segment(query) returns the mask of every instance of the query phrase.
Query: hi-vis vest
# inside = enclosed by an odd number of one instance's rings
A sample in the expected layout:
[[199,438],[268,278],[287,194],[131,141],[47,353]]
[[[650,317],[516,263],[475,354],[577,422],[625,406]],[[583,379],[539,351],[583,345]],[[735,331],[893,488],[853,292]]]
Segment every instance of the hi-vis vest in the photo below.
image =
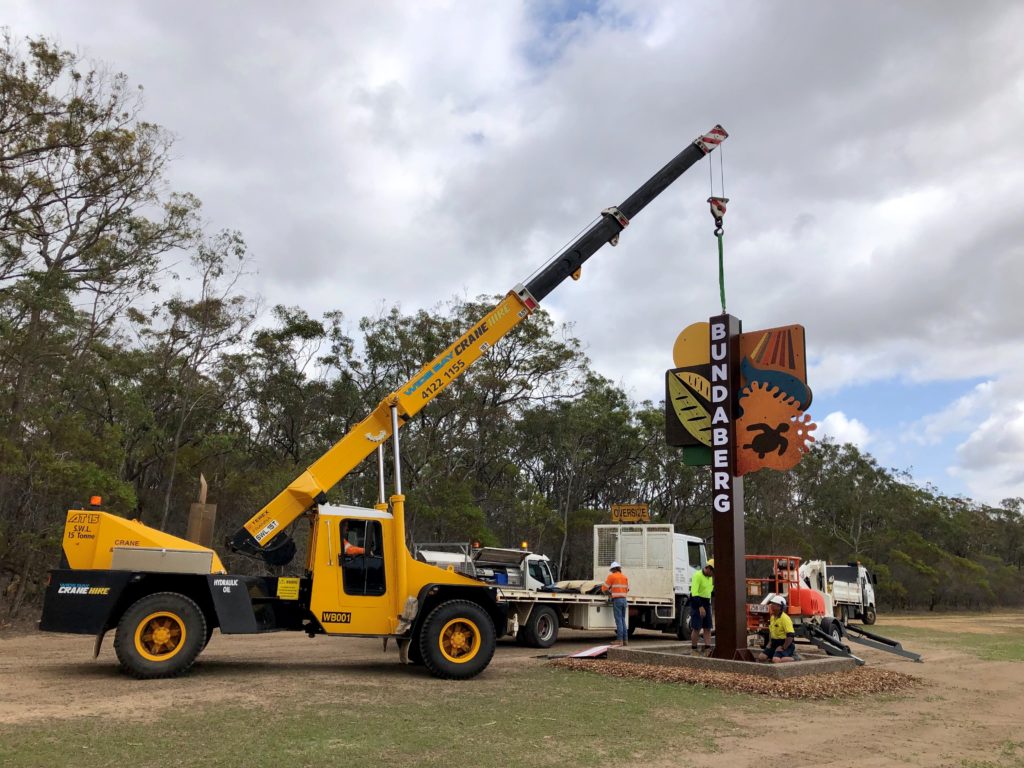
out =
[[625,598],[629,591],[628,578],[621,572],[611,572],[606,579],[604,587],[604,591],[609,592],[612,598]]

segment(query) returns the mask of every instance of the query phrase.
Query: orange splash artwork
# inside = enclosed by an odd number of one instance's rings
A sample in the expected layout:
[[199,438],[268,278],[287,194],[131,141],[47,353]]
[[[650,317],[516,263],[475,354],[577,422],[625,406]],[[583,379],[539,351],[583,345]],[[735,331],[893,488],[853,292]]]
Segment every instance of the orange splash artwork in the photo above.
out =
[[797,400],[775,386],[754,382],[744,389],[741,396],[742,415],[736,422],[736,471],[737,477],[762,468],[785,470],[792,469],[809,449],[814,438],[810,433],[817,428],[809,414],[803,413]]

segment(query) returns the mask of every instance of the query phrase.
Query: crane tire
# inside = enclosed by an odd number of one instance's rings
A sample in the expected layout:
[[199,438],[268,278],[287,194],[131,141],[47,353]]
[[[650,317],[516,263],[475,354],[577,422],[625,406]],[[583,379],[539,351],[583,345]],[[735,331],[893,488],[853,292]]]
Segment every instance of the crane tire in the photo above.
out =
[[185,595],[169,592],[158,592],[140,598],[125,611],[118,622],[114,642],[114,648],[122,669],[137,679],[169,678],[182,674],[190,668],[207,641],[207,623],[203,612],[195,602]]
[[433,676],[444,679],[466,679],[474,677],[487,667],[495,651],[495,629],[492,619],[480,605],[471,601],[454,599],[442,603],[434,608],[426,618],[420,630],[418,639],[420,652],[424,665]]

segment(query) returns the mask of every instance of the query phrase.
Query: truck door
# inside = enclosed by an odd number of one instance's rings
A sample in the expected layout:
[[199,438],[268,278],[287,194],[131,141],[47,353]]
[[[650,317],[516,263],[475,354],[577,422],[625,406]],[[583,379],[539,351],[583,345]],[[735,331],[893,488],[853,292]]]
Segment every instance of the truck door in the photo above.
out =
[[546,561],[540,560],[529,560],[528,565],[528,573],[530,580],[528,587],[531,589],[539,589],[554,583],[551,572]]
[[688,542],[688,559],[691,572],[702,569],[706,563],[706,551],[703,542]]

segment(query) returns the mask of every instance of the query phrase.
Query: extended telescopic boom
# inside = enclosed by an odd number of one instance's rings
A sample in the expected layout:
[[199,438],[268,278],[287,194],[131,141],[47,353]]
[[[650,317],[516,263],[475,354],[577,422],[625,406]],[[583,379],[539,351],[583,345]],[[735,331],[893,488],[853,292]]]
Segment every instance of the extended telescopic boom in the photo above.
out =
[[229,539],[227,544],[234,550],[262,556],[269,562],[286,562],[295,551],[289,538],[276,539],[291,523],[313,506],[326,501],[326,493],[393,434],[391,409],[396,408],[399,427],[439,394],[500,339],[527,317],[550,292],[566,279],[579,271],[583,263],[607,242],[617,243],[619,234],[641,210],[695,163],[716,148],[728,135],[719,124],[695,140],[617,207],[609,208],[602,212],[601,219],[543,268],[524,286],[518,285],[478,323],[426,365],[410,380],[382,400],[368,417],[350,431]]

